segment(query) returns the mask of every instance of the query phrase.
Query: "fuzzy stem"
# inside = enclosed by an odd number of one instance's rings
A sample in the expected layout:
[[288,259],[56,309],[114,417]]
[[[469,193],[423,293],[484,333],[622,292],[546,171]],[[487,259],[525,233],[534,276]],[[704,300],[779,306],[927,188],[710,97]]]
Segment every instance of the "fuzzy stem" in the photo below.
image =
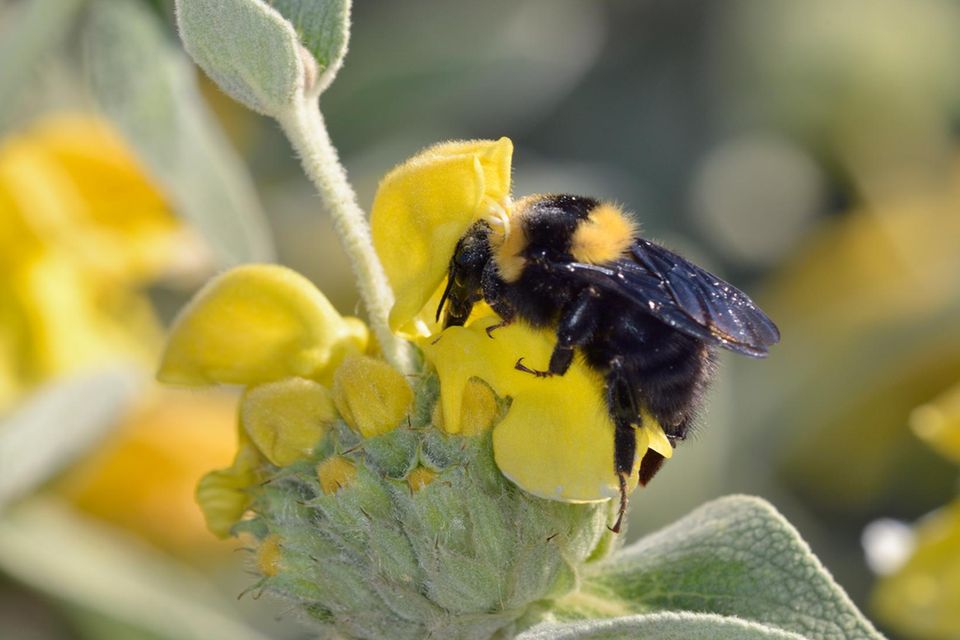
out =
[[366,214],[358,205],[356,195],[339,160],[337,152],[331,141],[320,111],[312,99],[297,100],[288,111],[277,118],[300,158],[305,172],[315,185],[332,217],[335,229],[349,257],[368,316],[370,324],[388,362],[403,373],[411,373],[412,366],[409,345],[390,331],[388,316],[394,297],[381,264],[374,250]]

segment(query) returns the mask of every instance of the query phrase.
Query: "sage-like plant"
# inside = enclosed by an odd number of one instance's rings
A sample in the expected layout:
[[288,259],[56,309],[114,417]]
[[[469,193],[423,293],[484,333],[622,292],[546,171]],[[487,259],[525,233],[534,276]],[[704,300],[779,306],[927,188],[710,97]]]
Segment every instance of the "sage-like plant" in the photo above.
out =
[[[709,503],[675,524],[624,549],[610,529],[619,485],[613,468],[613,431],[604,408],[601,380],[577,363],[563,376],[543,381],[514,370],[517,354],[546,361],[555,336],[517,324],[501,329],[491,341],[484,332],[497,318],[481,308],[467,326],[440,330],[433,318],[448,262],[458,239],[478,218],[509,215],[512,145],[508,139],[448,142],[427,149],[390,172],[381,183],[368,224],[325,129],[317,101],[340,67],[348,41],[349,3],[344,0],[177,0],[178,25],[188,53],[223,90],[250,108],[277,120],[298,152],[350,256],[369,320],[342,317],[308,280],[280,265],[246,265],[215,277],[183,311],[174,326],[159,374],[166,382],[188,385],[233,384],[246,387],[239,404],[239,448],[232,466],[205,475],[196,492],[211,532],[250,539],[259,578],[251,587],[295,602],[324,637],[369,638],[880,638],[780,514],[762,500],[737,495]],[[668,456],[672,449],[658,425],[637,431],[638,456],[649,448]]]

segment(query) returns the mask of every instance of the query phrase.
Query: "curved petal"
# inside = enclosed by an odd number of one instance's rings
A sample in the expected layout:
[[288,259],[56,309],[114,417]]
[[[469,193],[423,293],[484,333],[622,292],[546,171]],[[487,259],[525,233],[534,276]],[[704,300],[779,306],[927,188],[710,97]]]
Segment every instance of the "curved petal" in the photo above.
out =
[[333,384],[332,395],[335,406],[346,423],[366,438],[384,434],[396,428],[408,413],[414,400],[413,391],[404,376],[382,360],[360,355],[348,358],[337,370]]
[[432,320],[432,310],[421,312],[442,281],[457,243],[471,225],[484,216],[508,207],[512,145],[508,138],[495,141],[481,140],[448,142],[428,148],[393,170],[381,181],[371,212],[371,226],[374,245],[383,265],[396,297],[390,316],[391,327],[408,335],[427,334],[417,326]]
[[249,440],[243,430],[240,428],[238,450],[232,465],[227,468],[209,472],[201,478],[196,488],[195,498],[202,511],[207,527],[213,534],[222,539],[229,537],[233,526],[240,520],[249,507],[252,500],[247,489],[260,481],[259,469],[261,462],[260,454],[256,448]]
[[368,341],[367,329],[362,323],[340,316],[325,297],[306,278],[285,267],[261,264],[237,267],[211,280],[183,310],[173,326],[158,375],[162,382],[195,386],[216,383],[241,384],[258,384],[290,377],[303,377],[329,383],[336,368],[346,355],[364,352]]
[[248,388],[241,399],[240,408],[241,422],[251,441],[272,464],[281,467],[290,465],[309,456],[336,417],[333,402],[328,390],[316,382],[302,378],[288,378],[283,380]]
[[[603,397],[603,381],[597,374],[577,361],[565,375],[544,379],[516,370],[514,366],[520,356],[531,366],[545,368],[555,341],[552,331],[539,331],[517,324],[498,329],[490,340],[484,329],[498,321],[495,316],[487,316],[467,326],[448,328],[438,340],[422,343],[425,355],[436,368],[441,382],[441,401],[445,430],[460,434],[465,418],[461,414],[465,389],[472,378],[484,379],[500,396],[510,396],[513,402],[503,420],[493,428],[493,445],[496,462],[503,473],[524,490],[541,497],[570,502],[602,501],[618,495],[619,481],[614,471],[613,428]],[[649,416],[644,416],[644,428],[637,430],[637,459],[627,490],[636,488],[638,463],[648,447],[672,453],[660,426]]]

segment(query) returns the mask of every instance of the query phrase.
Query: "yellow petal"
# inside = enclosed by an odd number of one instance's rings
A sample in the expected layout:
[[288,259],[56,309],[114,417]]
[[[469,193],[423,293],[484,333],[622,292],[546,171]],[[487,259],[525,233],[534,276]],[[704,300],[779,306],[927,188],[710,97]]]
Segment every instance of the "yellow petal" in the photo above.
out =
[[[598,374],[576,361],[565,375],[544,379],[516,370],[514,365],[521,356],[531,368],[546,368],[556,337],[551,331],[537,331],[519,324],[498,329],[491,340],[484,329],[497,322],[495,316],[479,319],[466,327],[453,327],[444,331],[439,340],[424,340],[421,346],[440,377],[443,420],[447,432],[459,433],[468,419],[462,415],[466,390],[472,378],[479,378],[489,384],[498,395],[513,398],[510,408],[501,422],[494,426],[493,441],[495,459],[501,471],[524,490],[541,497],[571,502],[603,501],[619,494],[619,481],[614,471],[614,429],[603,398],[603,382]],[[647,415],[642,429],[637,429],[637,457],[627,490],[636,488],[639,462],[652,440],[657,450],[663,448],[662,429]]]
[[341,489],[346,487],[352,482],[356,475],[356,466],[346,458],[336,455],[325,460],[318,464],[316,470],[317,476],[321,486],[321,490],[327,495],[333,494]]
[[[463,389],[462,404],[456,415],[460,417],[460,423],[456,427],[459,434],[465,436],[475,436],[486,432],[493,424],[499,410],[496,395],[486,383],[476,378],[471,378]],[[433,427],[452,433],[446,426],[443,415],[443,402],[437,402],[433,409],[431,418]]]
[[396,296],[390,318],[391,328],[411,335],[425,333],[417,329],[417,322],[431,322],[432,310],[423,309],[443,280],[456,244],[470,226],[483,217],[509,206],[512,142],[506,138],[495,141],[483,140],[448,142],[427,149],[390,172],[381,182],[371,212],[371,225],[374,244]]
[[419,466],[408,474],[406,479],[411,491],[415,493],[427,486],[435,480],[437,476],[436,472],[425,467]]
[[367,330],[362,323],[342,318],[323,295],[306,279],[290,269],[274,265],[261,264],[237,267],[211,280],[181,313],[173,326],[158,376],[162,382],[195,386],[214,383],[257,384],[292,377],[304,377],[327,382],[342,359],[348,354],[364,352],[368,341]]
[[648,448],[655,451],[660,454],[665,458],[670,459],[673,453],[673,447],[660,425],[644,410],[642,417],[643,430],[645,431],[648,439]]
[[332,389],[334,402],[343,419],[353,428],[367,438],[386,433],[397,427],[406,416],[413,402],[413,391],[403,376],[384,361],[367,356],[351,356],[345,360],[336,373]]
[[461,434],[465,436],[478,435],[486,431],[491,427],[498,411],[496,396],[487,384],[477,379],[470,379],[464,390],[461,412]]
[[257,549],[256,556],[256,565],[261,574],[268,577],[272,577],[278,574],[281,569],[282,552],[281,547],[281,540],[279,534],[270,534],[262,541]]
[[287,466],[309,456],[336,416],[332,400],[326,388],[316,382],[301,378],[290,378],[265,384],[248,389],[241,400],[240,410],[241,422],[252,442],[271,463],[277,466]]
[[220,538],[230,537],[232,527],[240,520],[250,505],[251,499],[247,489],[259,481],[258,469],[260,464],[260,457],[256,448],[249,442],[241,430],[241,441],[233,464],[228,468],[207,473],[198,483],[196,491],[196,499],[203,513],[208,529]]

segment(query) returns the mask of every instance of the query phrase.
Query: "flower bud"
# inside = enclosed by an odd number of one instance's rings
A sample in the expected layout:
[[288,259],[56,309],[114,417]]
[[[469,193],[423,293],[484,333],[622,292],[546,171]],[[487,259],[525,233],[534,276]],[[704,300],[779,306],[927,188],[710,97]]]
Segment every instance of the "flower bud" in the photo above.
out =
[[[490,429],[475,429],[477,435],[446,434],[432,425],[439,390],[436,375],[425,371],[413,390],[401,375],[378,370],[382,361],[361,358],[345,362],[334,393],[350,418],[332,423],[314,452],[287,468],[261,467],[265,479],[249,489],[254,517],[235,526],[260,540],[255,567],[262,577],[260,587],[296,602],[331,636],[351,638],[489,638],[502,631],[508,633],[537,619],[548,601],[566,594],[576,587],[581,566],[608,547],[610,503],[574,504],[540,499],[522,490],[504,477],[494,462]],[[476,406],[499,406],[490,388],[479,383],[474,391]]]

